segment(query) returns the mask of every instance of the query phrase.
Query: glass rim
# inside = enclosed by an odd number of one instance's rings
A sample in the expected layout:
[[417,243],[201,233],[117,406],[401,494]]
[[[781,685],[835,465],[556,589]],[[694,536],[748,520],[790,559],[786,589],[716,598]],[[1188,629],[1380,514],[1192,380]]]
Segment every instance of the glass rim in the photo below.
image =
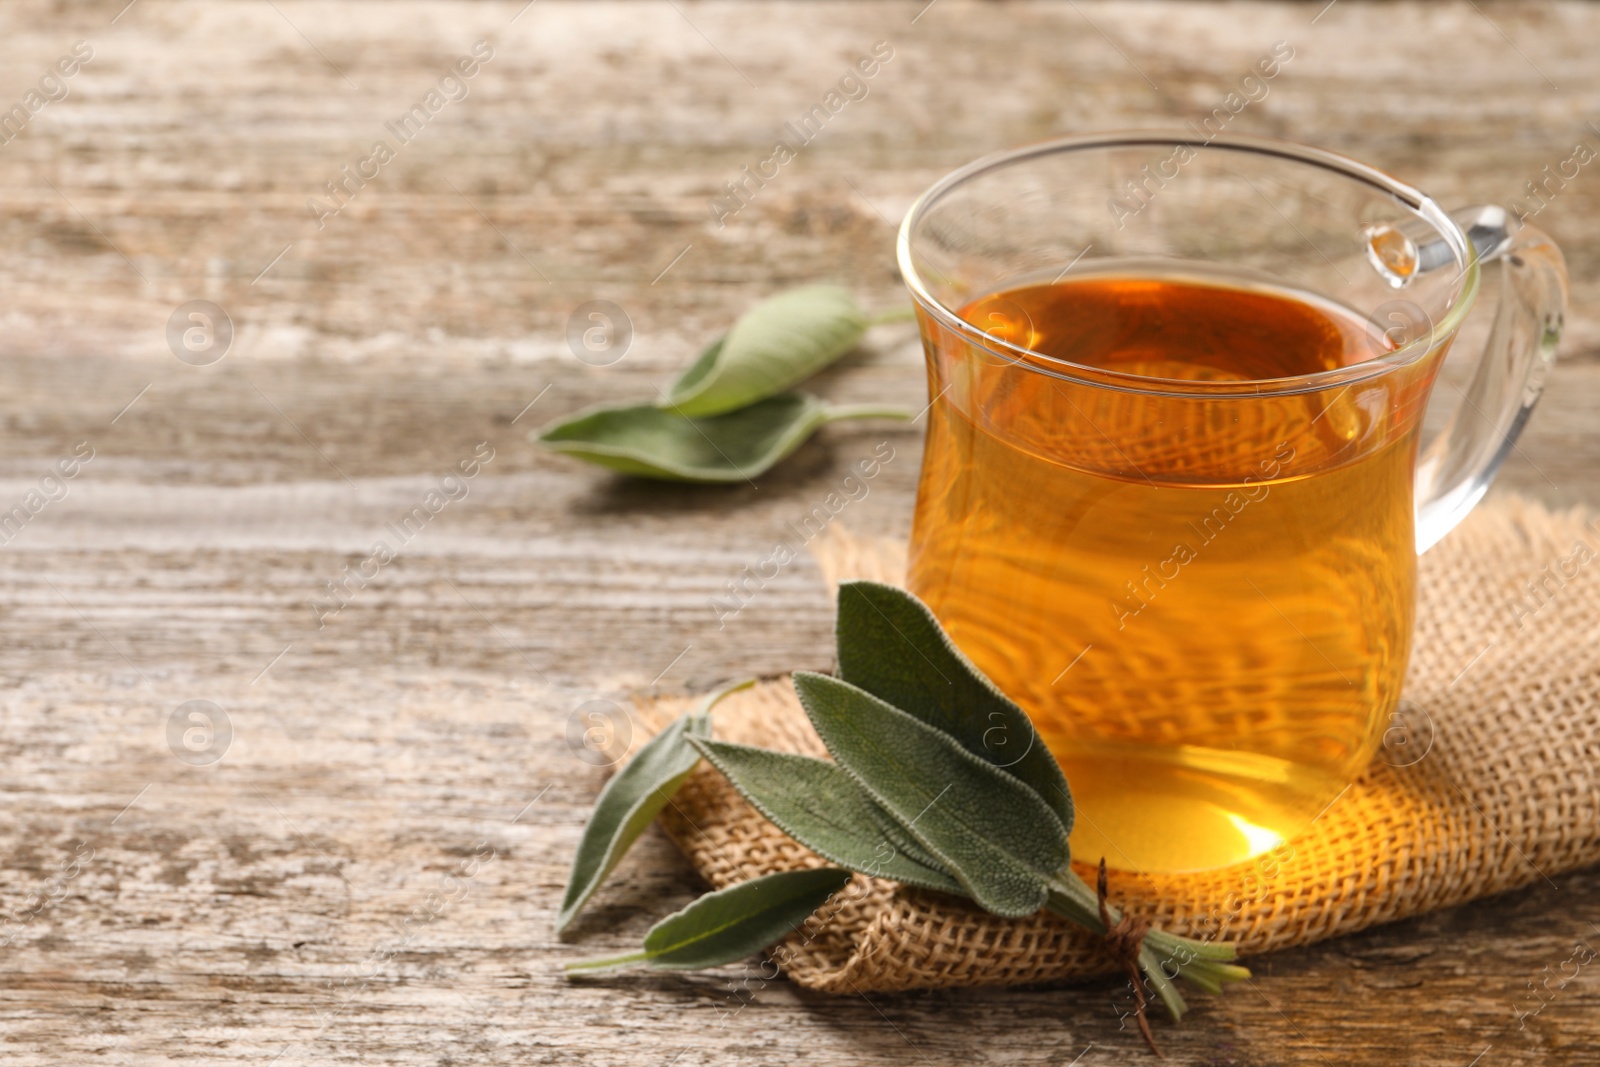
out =
[[[1172,130],[1142,130],[1066,136],[990,154],[947,174],[919,196],[908,209],[897,234],[897,260],[902,278],[918,306],[941,326],[1025,370],[1067,380],[1125,391],[1162,395],[1249,396],[1311,392],[1367,380],[1416,362],[1455,332],[1475,302],[1481,280],[1477,252],[1460,227],[1430,196],[1366,164],[1330,151],[1253,135],[1223,134],[1207,139]],[[1343,367],[1288,377],[1215,382],[1152,377],[1079,364],[1006,341],[975,327],[933,295],[913,262],[912,234],[927,213],[944,195],[980,176],[1039,157],[1086,150],[1136,146],[1212,148],[1270,157],[1321,168],[1381,190],[1432,226],[1447,243],[1461,271],[1448,313],[1424,335],[1390,352]]]

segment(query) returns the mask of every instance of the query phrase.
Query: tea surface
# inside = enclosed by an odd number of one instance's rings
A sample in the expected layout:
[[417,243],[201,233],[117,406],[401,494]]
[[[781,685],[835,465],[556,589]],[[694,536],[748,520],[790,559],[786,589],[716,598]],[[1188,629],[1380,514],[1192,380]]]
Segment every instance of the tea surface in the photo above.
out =
[[[1197,401],[1070,384],[978,355],[937,370],[913,540],[910,583],[980,668],[1027,710],[1070,779],[1079,813],[1071,845],[1077,859],[1147,872],[1221,867],[1270,850],[1309,824],[1370,759],[1396,700],[1409,653],[1415,582],[1413,511],[1414,427],[1383,424],[1403,403],[1382,388],[1340,394]],[[963,318],[1025,347],[1080,364],[1158,378],[1213,381],[1275,379],[1345,366],[1388,349],[1362,318],[1289,292],[1160,277],[1091,279],[1005,291],[963,309]]]

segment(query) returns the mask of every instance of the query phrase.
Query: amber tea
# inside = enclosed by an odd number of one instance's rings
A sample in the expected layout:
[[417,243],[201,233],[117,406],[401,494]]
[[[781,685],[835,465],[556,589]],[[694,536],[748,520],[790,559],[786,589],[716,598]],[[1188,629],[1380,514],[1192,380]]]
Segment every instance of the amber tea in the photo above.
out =
[[[1265,851],[1306,825],[1369,761],[1391,713],[1409,657],[1416,568],[1413,491],[1417,419],[1440,352],[1375,385],[1229,402],[1091,386],[1047,373],[1019,373],[1010,358],[930,343],[933,402],[915,520],[910,582],[976,664],[1028,711],[1071,782],[1079,813],[1071,844],[1075,857],[1140,871],[1176,871],[1219,867]],[[1224,277],[1142,275],[1093,277],[1010,289],[969,304],[960,316],[991,336],[1082,368],[1194,383],[1292,378],[1350,365],[1391,351],[1389,339],[1360,315],[1310,294]]]
[[[1406,673],[1417,593],[1417,556],[1444,538],[1479,502],[1529,417],[1554,360],[1567,296],[1563,257],[1545,234],[1495,204],[1446,210],[1419,190],[1326,150],[1222,133],[1136,131],[1090,134],[1027,145],[974,162],[937,181],[906,213],[896,259],[915,303],[926,357],[931,403],[907,579],[978,665],[1027,709],[1040,732],[1019,739],[996,727],[982,735],[987,757],[1002,764],[1041,742],[1063,763],[1079,806],[1071,843],[1076,860],[1143,872],[1208,870],[1287,850],[1357,779],[1380,750]],[[1486,338],[1442,427],[1419,449],[1420,427],[1440,365],[1490,278],[1497,296]],[[1121,197],[1143,188],[1134,212]]]

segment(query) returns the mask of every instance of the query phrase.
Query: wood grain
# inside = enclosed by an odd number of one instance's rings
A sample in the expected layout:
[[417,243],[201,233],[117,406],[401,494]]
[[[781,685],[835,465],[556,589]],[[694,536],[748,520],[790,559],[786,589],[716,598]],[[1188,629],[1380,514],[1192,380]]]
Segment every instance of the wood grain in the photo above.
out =
[[[722,973],[564,982],[559,961],[621,946],[697,890],[684,862],[653,832],[579,926],[580,945],[556,943],[549,928],[579,828],[604,774],[568,746],[569,722],[584,703],[829,662],[829,606],[814,566],[801,559],[721,630],[707,600],[837,483],[853,459],[889,440],[896,457],[841,519],[858,532],[904,534],[921,444],[914,429],[841,425],[754,485],[690,490],[627,483],[534,450],[525,431],[579,405],[651,391],[748,302],[793,281],[835,278],[876,308],[903,302],[891,255],[892,222],[935,177],[987,151],[1064,132],[1177,123],[1206,112],[1275,40],[1293,42],[1296,60],[1238,128],[1346,150],[1455,203],[1508,199],[1581,140],[1600,145],[1599,9],[1576,3],[932,3],[369,3],[17,0],[0,11],[1,113],[82,39],[95,55],[0,153],[4,361],[0,361],[0,504],[19,500],[82,441],[95,456],[0,552],[0,740],[8,772],[0,799],[0,1059],[6,1063],[493,1064],[1098,1064],[1139,1058],[1103,986],[828,999],[773,982],[749,999]],[[1176,1064],[1587,1064],[1600,1040],[1600,986],[1586,969],[1519,1029],[1530,986],[1600,933],[1600,872],[1254,962],[1259,976],[1160,1032]],[[1557,504],[1600,503],[1599,180],[1585,168],[1537,219],[1566,249],[1574,284],[1565,364],[1501,484]],[[707,201],[880,39],[896,50],[871,88],[747,208],[719,229]],[[306,206],[481,39],[495,49],[461,100],[450,103],[322,228]],[[320,627],[312,601],[482,441],[495,457],[395,560]],[[920,355],[908,327],[887,327],[818,386],[831,397],[921,402]],[[578,363],[564,341],[573,308],[600,298],[623,306],[636,332],[626,356],[608,368]],[[225,359],[200,369],[174,359],[165,336],[174,308],[197,298],[225,307],[236,333]],[[221,761],[197,767],[175,758],[167,727],[178,705],[198,698],[224,708],[234,737]]]

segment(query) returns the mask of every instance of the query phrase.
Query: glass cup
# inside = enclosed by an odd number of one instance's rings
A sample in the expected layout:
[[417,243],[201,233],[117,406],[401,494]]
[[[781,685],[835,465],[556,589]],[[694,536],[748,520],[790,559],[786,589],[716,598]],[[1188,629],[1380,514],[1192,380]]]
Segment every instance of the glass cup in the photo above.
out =
[[[1305,829],[1364,770],[1399,700],[1413,634],[1417,560],[1478,502],[1530,413],[1555,354],[1566,294],[1562,256],[1543,234],[1488,206],[1448,214],[1425,195],[1369,167],[1327,152],[1255,138],[1142,132],[1055,140],[981,160],[943,179],[913,205],[899,233],[899,265],[918,308],[931,397],[907,580],[973,661],[1027,711],[1069,778],[1078,808],[1072,854],[1126,870],[1175,872],[1219,868],[1265,852]],[[1422,417],[1442,362],[1480,290],[1481,273],[1500,276],[1500,296],[1485,350],[1449,422],[1422,450]],[[1209,353],[1199,361],[1166,350],[1174,338]]]

